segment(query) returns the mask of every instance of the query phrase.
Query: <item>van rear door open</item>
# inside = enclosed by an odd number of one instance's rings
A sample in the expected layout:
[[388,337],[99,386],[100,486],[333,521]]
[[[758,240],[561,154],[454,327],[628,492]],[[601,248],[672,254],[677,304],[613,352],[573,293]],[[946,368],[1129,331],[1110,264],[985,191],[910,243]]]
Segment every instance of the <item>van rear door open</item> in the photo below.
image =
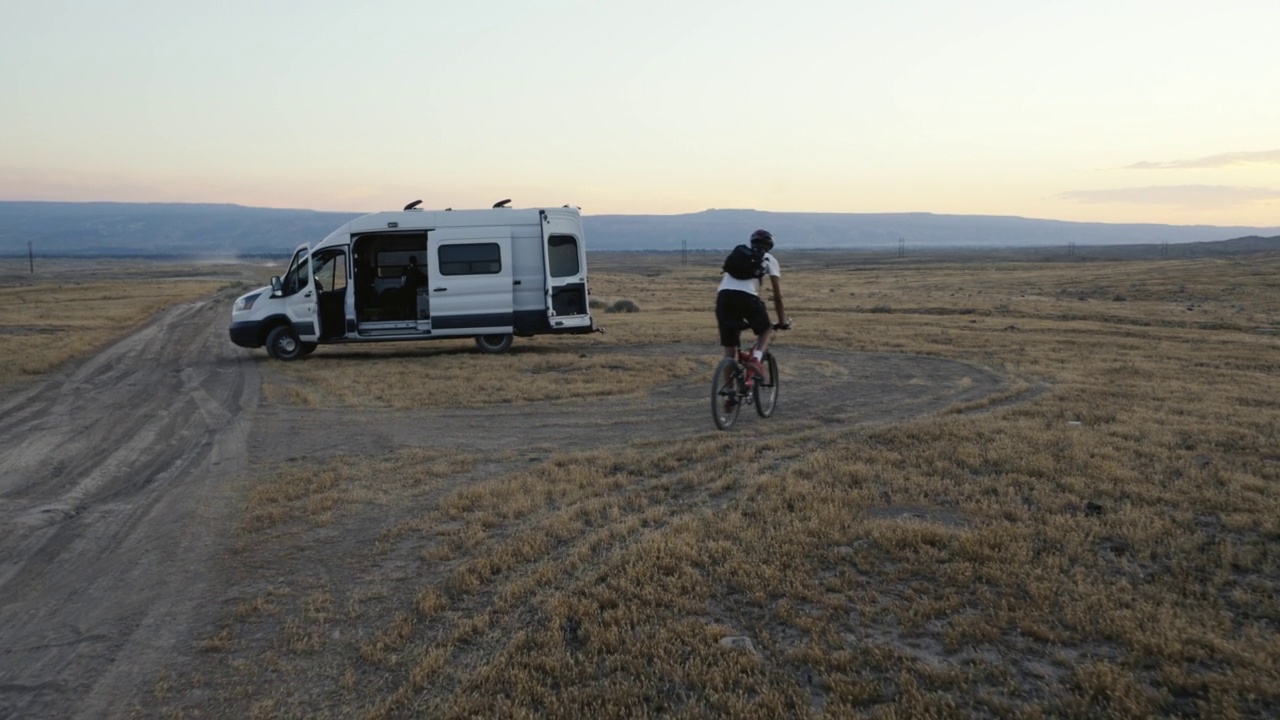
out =
[[430,303],[431,331],[436,335],[510,334],[513,328],[513,278],[511,248],[511,231],[509,227],[435,229],[429,232],[427,269]]
[[579,223],[573,221],[573,216],[562,216],[555,211],[546,211],[546,220],[543,224],[544,241],[546,246],[545,267],[548,296],[547,316],[552,330],[576,327],[590,327],[591,321],[589,314],[586,279],[586,263],[585,252]]

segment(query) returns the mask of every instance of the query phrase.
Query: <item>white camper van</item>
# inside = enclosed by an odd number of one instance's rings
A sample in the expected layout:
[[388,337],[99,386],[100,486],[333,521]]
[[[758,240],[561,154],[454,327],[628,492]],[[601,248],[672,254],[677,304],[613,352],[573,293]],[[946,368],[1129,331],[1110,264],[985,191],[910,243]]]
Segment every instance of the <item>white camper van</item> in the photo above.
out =
[[290,361],[309,354],[319,344],[473,337],[480,350],[492,353],[507,351],[514,335],[593,332],[589,306],[585,246],[580,212],[574,207],[511,209],[504,200],[492,209],[426,211],[417,209],[418,200],[401,211],[369,214],[345,224],[314,247],[302,245],[295,252],[283,277],[272,277],[271,285],[241,296],[233,305],[230,341],[246,348],[264,347],[273,358]]

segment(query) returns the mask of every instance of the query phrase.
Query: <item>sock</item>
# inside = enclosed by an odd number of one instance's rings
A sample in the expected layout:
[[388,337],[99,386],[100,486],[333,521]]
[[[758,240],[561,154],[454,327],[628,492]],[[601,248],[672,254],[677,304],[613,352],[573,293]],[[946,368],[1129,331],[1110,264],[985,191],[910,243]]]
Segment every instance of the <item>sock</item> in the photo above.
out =
[[752,353],[752,357],[757,361],[762,361],[762,353],[759,349],[755,349]]

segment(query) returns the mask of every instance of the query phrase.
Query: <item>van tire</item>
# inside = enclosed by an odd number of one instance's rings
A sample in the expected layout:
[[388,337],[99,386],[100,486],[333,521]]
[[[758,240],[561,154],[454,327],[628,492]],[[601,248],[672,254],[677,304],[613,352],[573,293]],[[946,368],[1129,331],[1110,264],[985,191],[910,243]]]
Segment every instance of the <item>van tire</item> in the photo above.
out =
[[266,341],[266,347],[269,355],[278,360],[287,361],[296,360],[304,355],[303,345],[290,325],[279,325],[269,332]]
[[497,354],[505,352],[511,347],[513,340],[512,335],[508,334],[502,335],[484,335],[475,337],[476,346],[484,353],[491,354]]

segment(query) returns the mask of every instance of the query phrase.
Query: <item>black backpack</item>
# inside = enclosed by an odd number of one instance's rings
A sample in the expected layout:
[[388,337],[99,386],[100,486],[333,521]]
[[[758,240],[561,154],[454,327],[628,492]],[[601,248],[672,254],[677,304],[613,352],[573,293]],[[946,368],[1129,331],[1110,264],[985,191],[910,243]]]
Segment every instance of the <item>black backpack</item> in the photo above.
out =
[[722,269],[736,279],[745,280],[761,278],[764,274],[764,250],[741,244],[734,248],[724,261]]

